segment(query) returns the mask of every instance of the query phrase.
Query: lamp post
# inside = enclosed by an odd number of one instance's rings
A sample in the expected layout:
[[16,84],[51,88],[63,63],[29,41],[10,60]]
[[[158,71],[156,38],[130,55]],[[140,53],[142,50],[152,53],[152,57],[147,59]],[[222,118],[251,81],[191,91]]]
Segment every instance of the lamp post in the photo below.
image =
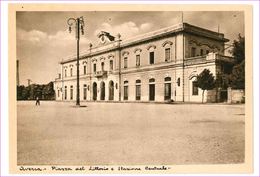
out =
[[84,21],[83,17],[79,17],[81,18],[69,18],[67,21],[68,26],[69,24],[69,31],[71,34],[73,23],[75,26],[75,35],[77,42],[77,80],[76,97],[76,105],[79,106],[80,106],[80,102],[79,87],[79,46],[80,36],[80,32],[81,30],[81,35],[84,35]]

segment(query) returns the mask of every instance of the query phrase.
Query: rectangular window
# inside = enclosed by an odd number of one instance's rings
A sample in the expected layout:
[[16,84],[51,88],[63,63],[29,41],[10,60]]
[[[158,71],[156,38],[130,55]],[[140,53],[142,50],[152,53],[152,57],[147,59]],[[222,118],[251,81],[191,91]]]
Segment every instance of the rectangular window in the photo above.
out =
[[165,51],[165,61],[170,61],[170,48],[166,48]]
[[73,70],[74,69],[70,68],[70,76],[73,76]]
[[150,56],[149,54],[150,60],[150,64],[154,64],[154,52],[150,52]]
[[73,86],[71,86],[70,91],[70,99],[73,100]]
[[164,99],[166,100],[170,100],[171,98],[171,83],[165,83],[165,88]]
[[104,62],[102,62],[101,65],[101,71],[104,71]]
[[136,66],[140,66],[140,55],[136,55]]
[[198,85],[197,81],[193,81],[192,84],[192,95],[198,95]]
[[87,98],[87,89],[86,85],[84,85],[83,92],[83,99],[86,100]]
[[67,87],[65,87],[65,92],[64,99],[67,100]]
[[128,100],[128,86],[124,86],[124,100]]
[[65,77],[67,77],[67,70],[65,70]]
[[93,71],[95,74],[96,70],[96,64],[93,64]]
[[202,48],[200,51],[200,55],[203,56],[204,54],[204,52]]
[[191,57],[195,57],[196,55],[196,49],[197,48],[193,47],[191,49]]
[[110,71],[114,70],[113,69],[113,60],[110,60]]
[[124,68],[127,68],[128,67],[128,63],[126,62],[128,62],[128,58],[126,56],[124,59]]
[[86,71],[86,65],[84,65],[84,76],[87,72]]
[[136,85],[136,100],[140,100],[141,98],[141,85]]

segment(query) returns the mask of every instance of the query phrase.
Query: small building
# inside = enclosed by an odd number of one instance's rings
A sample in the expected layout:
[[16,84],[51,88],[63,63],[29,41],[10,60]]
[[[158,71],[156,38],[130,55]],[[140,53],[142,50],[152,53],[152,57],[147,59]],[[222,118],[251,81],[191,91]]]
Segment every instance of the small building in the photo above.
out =
[[[96,46],[89,45],[89,49],[80,55],[80,62],[79,66],[80,70],[80,100],[83,101],[134,101],[138,102],[143,101],[151,101],[162,102],[170,100],[184,102],[201,102],[202,98],[202,92],[197,85],[196,76],[202,72],[205,68],[209,69],[215,77],[224,73],[226,68],[232,65],[233,59],[224,55],[224,46],[229,40],[224,37],[224,34],[215,32],[185,23],[181,23],[170,27],[165,28],[126,40],[121,40],[120,33],[115,37],[102,30],[98,35],[100,43]],[[65,59],[60,62],[60,72],[59,77],[55,81],[56,100],[63,101],[69,101],[76,100],[76,74],[77,70],[76,61],[76,56]],[[212,94],[207,99],[207,92],[205,92],[205,98],[209,101],[214,101]]]

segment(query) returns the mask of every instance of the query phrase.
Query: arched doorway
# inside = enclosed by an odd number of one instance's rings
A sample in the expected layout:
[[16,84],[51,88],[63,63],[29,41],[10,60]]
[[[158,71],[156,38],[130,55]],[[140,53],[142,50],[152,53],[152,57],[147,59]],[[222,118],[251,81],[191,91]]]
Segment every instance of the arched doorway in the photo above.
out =
[[100,95],[100,100],[105,100],[105,83],[102,81],[100,84],[100,92],[101,90]]
[[111,81],[109,83],[109,100],[114,100],[114,83],[115,82]]
[[93,100],[97,100],[97,83],[95,81],[93,84]]

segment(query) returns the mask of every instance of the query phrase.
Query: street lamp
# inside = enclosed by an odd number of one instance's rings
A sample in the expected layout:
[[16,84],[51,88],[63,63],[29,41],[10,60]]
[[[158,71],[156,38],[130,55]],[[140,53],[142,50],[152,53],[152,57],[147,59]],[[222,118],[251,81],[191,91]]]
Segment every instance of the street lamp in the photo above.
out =
[[81,18],[69,18],[67,21],[68,26],[69,24],[69,31],[71,34],[73,23],[75,26],[75,33],[76,37],[75,35],[77,42],[77,81],[76,98],[76,105],[79,106],[80,104],[79,86],[79,46],[80,36],[80,32],[81,30],[81,35],[84,35],[84,21],[83,17],[79,17]]

